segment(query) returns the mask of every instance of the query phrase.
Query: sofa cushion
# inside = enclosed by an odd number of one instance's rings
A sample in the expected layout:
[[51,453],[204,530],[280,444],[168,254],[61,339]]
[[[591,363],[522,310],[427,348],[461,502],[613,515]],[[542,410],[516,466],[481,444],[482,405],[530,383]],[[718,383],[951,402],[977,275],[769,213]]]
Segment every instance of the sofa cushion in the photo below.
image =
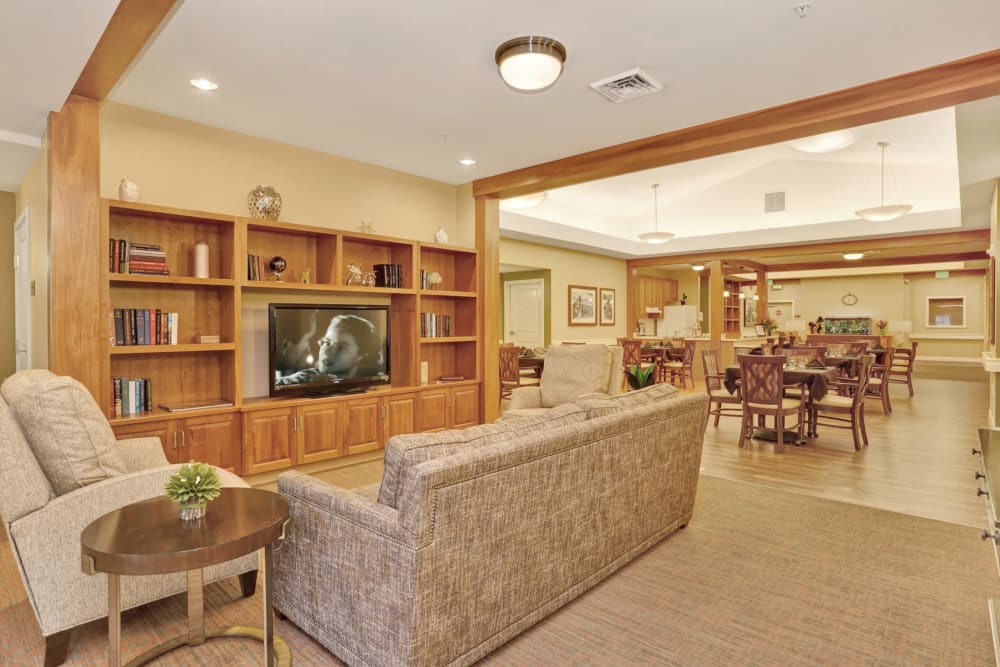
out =
[[466,428],[437,432],[400,435],[391,437],[386,445],[384,457],[384,469],[377,502],[392,507],[397,507],[398,490],[402,487],[402,481],[410,468],[422,462],[474,448],[516,440],[528,433],[557,428],[566,424],[581,422],[587,420],[587,410],[571,403],[556,407],[537,417],[522,417],[512,421],[503,421]]
[[105,417],[86,388],[73,378],[55,375],[46,370],[19,371],[2,383],[0,392],[9,405],[42,470],[43,470],[57,496],[95,482],[125,473],[125,467],[115,448],[115,437]]
[[578,398],[582,394],[607,391],[611,373],[610,362],[611,352],[606,345],[552,345],[546,354],[546,368],[540,384],[543,407],[552,407],[571,402]]
[[22,433],[11,410],[4,401],[0,400],[0,482],[0,516],[8,523],[13,523],[18,519],[44,506],[54,495],[52,488],[44,474]]

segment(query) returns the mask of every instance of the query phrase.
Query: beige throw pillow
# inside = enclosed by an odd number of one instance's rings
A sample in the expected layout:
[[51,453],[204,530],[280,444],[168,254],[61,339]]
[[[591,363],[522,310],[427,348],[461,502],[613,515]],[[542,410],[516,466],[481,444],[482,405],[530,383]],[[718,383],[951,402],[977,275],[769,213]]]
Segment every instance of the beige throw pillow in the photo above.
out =
[[124,474],[126,469],[115,448],[115,437],[105,417],[86,388],[71,377],[58,376],[46,370],[19,371],[4,381],[0,389],[55,493],[59,495],[107,478]]

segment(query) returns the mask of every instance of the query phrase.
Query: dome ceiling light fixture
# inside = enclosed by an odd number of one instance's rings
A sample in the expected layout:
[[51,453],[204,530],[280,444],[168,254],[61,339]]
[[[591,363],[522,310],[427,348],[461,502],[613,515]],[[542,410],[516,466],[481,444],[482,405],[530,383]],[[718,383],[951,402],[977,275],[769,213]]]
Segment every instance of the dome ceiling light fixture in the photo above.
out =
[[841,130],[819,134],[790,141],[789,145],[794,149],[802,152],[814,154],[822,154],[829,153],[844,149],[856,143],[862,135],[862,131],[856,127],[851,129]]
[[892,204],[886,205],[884,193],[885,189],[885,150],[889,143],[880,141],[876,143],[881,149],[881,205],[877,207],[866,208],[855,211],[855,214],[866,221],[877,222],[881,222],[890,221],[900,217],[908,212],[912,209],[912,205],[906,204]]
[[525,209],[533,207],[543,202],[547,197],[547,192],[542,192],[510,198],[503,201],[506,207],[517,209]]
[[656,183],[651,186],[654,194],[654,231],[639,234],[638,238],[642,241],[649,244],[661,244],[666,242],[673,238],[674,234],[669,232],[662,232],[658,230],[658,201],[657,192],[660,184]]
[[553,85],[561,75],[566,57],[566,50],[563,44],[552,38],[541,36],[521,36],[506,41],[496,49],[495,58],[499,74],[505,83],[516,92],[533,93],[544,91]]
[[703,271],[705,267],[704,264],[698,263],[696,263],[691,266],[692,270],[693,270],[697,272]]
[[842,254],[843,260],[854,261],[863,259],[865,255],[864,252],[848,252]]

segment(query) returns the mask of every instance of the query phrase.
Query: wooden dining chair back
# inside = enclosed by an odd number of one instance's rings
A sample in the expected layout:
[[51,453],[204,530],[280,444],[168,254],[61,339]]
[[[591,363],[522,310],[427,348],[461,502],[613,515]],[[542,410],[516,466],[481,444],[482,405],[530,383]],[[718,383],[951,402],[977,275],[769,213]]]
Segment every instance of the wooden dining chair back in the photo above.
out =
[[865,398],[869,381],[871,368],[874,362],[874,355],[860,355],[857,365],[857,377],[850,380],[840,380],[836,383],[837,393],[829,392],[820,399],[809,402],[809,419],[812,432],[817,433],[819,426],[851,430],[855,450],[860,450],[869,444],[864,417]]
[[744,447],[745,441],[751,436],[754,424],[753,415],[773,417],[776,434],[775,453],[784,453],[784,432],[786,428],[786,417],[795,413],[797,436],[801,440],[805,422],[804,404],[801,398],[784,397],[784,365],[786,360],[785,356],[747,355],[739,355],[738,360],[740,368],[742,391],[742,420],[739,439],[739,447]]
[[[622,357],[622,391],[627,387],[629,370],[633,367],[642,368],[652,366],[654,362],[643,362],[642,357],[642,344],[639,339],[635,339],[622,337],[617,339],[618,344],[622,347],[623,352]],[[657,381],[658,371],[654,370],[654,381]]]
[[806,362],[817,361],[825,364],[827,350],[827,346],[816,346],[803,345],[791,347],[789,349],[791,355],[806,357]]
[[730,394],[723,386],[724,375],[720,366],[718,357],[719,353],[716,348],[702,349],[702,359],[706,392],[710,399],[708,417],[715,416],[714,426],[718,427],[721,416],[741,417],[742,413],[742,398],[739,386],[734,394]]
[[501,401],[505,398],[509,398],[513,389],[521,386],[521,378],[519,364],[519,348],[513,344],[505,344],[500,346],[499,358],[500,396]]
[[914,395],[912,380],[913,369],[918,341],[912,341],[912,347],[901,347],[895,348],[891,366],[889,366],[887,374],[890,383],[907,385],[910,397]]
[[882,405],[883,413],[887,415],[891,413],[892,409],[889,389],[890,385],[888,368],[889,370],[892,366],[895,354],[894,348],[890,347],[885,350],[882,359],[882,363],[873,365],[869,379],[866,396],[878,398]]
[[856,355],[860,355],[867,354],[869,346],[869,341],[852,341],[847,344],[847,354]]
[[693,367],[695,354],[696,340],[684,339],[683,344],[683,355],[681,359],[676,361],[668,361],[661,358],[657,363],[657,382],[669,382],[676,385],[679,379],[681,388],[686,388],[687,380],[691,381],[692,389],[695,385],[693,377]]

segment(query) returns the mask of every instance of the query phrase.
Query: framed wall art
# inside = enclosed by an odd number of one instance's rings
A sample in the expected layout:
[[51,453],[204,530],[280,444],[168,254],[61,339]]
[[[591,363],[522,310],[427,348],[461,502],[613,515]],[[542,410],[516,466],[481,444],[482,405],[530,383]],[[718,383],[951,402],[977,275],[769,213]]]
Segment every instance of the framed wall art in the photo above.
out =
[[600,288],[599,293],[600,310],[599,317],[599,325],[615,325],[615,290],[610,288]]
[[573,326],[597,325],[597,301],[598,291],[596,287],[568,285],[568,325]]

